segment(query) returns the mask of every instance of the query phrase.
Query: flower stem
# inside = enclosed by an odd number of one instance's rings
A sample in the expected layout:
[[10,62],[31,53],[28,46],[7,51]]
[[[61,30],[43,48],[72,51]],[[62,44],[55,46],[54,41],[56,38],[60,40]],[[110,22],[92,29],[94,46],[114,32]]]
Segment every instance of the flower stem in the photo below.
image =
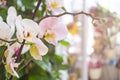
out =
[[39,1],[33,13],[32,18],[34,20],[36,13],[37,12],[42,1],[43,0],[39,0]]
[[64,15],[71,15],[75,16],[78,15],[83,14],[92,18],[92,24],[94,20],[99,20],[101,19],[92,15],[92,14],[81,11],[82,12],[73,13],[69,12],[65,12],[61,14],[57,15],[47,15],[43,17],[39,20],[39,22],[44,19],[50,17],[60,17]]
[[24,39],[20,48],[19,52],[17,56],[16,62],[19,62],[20,60],[21,53],[25,43],[25,39]]
[[1,38],[0,37],[0,41],[6,42],[9,43],[13,43],[17,41],[17,40],[8,41]]

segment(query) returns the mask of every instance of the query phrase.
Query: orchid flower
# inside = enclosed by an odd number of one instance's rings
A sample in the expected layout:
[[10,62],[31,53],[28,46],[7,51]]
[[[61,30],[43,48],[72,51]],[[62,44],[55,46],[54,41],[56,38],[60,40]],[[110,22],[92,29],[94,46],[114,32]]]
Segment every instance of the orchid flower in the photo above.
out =
[[39,36],[38,34],[39,38],[42,38],[44,35],[45,40],[50,43],[54,45],[57,45],[58,41],[64,39],[68,33],[68,31],[66,27],[58,18],[54,17],[48,17],[50,18],[46,18],[42,20],[39,24],[40,31],[39,32]]
[[15,62],[15,56],[13,59],[13,54],[10,49],[9,47],[5,52],[4,54],[6,58],[6,63],[5,67],[6,71],[12,75],[17,77],[18,79],[19,77],[16,71],[15,72],[15,67],[16,69],[19,65],[20,64]]
[[62,10],[63,5],[61,4],[63,4],[63,0],[46,0],[46,5],[48,10],[54,12],[63,12],[63,8]]
[[[7,21],[7,23],[3,22],[2,17],[0,17],[0,38],[6,40],[10,40],[13,35],[15,31],[15,23],[17,15],[16,10],[14,7],[10,7],[8,10]],[[5,42],[1,41],[0,42],[0,46],[5,44]]]
[[[13,32],[9,26],[4,22],[3,21],[1,16],[0,18],[0,38],[6,40],[8,40],[12,37],[13,33],[12,35]],[[5,42],[0,40],[0,46],[1,46],[5,44]]]
[[[15,68],[16,68],[21,64],[14,61],[16,61],[16,57],[13,57],[13,55],[18,55],[21,44],[17,42],[11,45],[8,45],[8,47],[4,54],[6,58],[6,63],[5,68],[7,71],[8,72],[12,75],[18,77],[19,79],[19,77],[16,71],[15,72]],[[26,46],[26,44],[23,48],[22,53],[21,51],[22,54],[28,51],[29,50],[29,46]]]
[[23,41],[24,38],[28,43],[32,43],[31,47],[30,48],[30,53],[32,57],[38,60],[41,60],[43,58],[41,56],[45,55],[48,51],[48,49],[40,39],[36,37],[38,35],[39,27],[37,23],[32,20],[28,19],[22,19],[19,15],[16,20],[17,36],[18,40]]

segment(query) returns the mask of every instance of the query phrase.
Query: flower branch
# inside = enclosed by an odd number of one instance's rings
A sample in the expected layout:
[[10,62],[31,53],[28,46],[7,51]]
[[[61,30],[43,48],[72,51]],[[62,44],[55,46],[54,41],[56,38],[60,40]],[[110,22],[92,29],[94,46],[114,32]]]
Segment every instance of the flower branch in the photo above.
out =
[[17,57],[16,62],[19,62],[22,50],[24,46],[25,42],[25,40],[23,40],[23,41],[18,54]]
[[1,38],[0,39],[1,41],[9,43],[13,43],[17,41],[17,40],[8,41]]
[[32,18],[33,20],[35,18],[36,12],[37,12],[42,1],[43,0],[39,0],[39,1],[33,13]]
[[61,14],[57,15],[47,15],[43,17],[39,20],[39,22],[46,18],[51,17],[60,17],[64,15],[71,15],[75,16],[78,15],[83,14],[92,18],[92,22],[93,24],[94,20],[99,20],[101,19],[92,15],[92,14],[81,11],[82,12],[73,13],[69,12],[65,12]]

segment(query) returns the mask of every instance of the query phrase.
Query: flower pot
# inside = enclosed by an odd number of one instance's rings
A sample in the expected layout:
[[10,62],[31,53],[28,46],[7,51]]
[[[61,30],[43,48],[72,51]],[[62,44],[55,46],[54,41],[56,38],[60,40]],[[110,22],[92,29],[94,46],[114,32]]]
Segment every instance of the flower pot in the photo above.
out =
[[90,79],[95,80],[99,79],[101,75],[102,69],[103,68],[91,68],[89,71],[89,75]]

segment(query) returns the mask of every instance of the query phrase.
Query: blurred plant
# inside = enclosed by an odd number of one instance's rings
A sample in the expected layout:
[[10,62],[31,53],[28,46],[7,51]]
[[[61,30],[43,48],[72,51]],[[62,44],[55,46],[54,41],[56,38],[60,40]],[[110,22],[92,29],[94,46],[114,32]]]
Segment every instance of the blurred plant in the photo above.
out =
[[94,16],[97,16],[102,18],[101,20],[97,21],[94,22],[94,24],[95,36],[94,34],[95,45],[93,46],[95,50],[94,49],[94,53],[98,53],[102,54],[101,53],[105,56],[106,56],[106,58],[110,60],[111,59],[115,58],[116,57],[116,53],[115,48],[118,47],[119,43],[117,40],[118,36],[117,35],[120,31],[120,19],[116,13],[111,12],[107,9],[104,8],[99,5],[96,7],[92,7],[90,10],[91,14],[92,12]]
[[[55,45],[56,47],[58,43],[65,45],[67,44],[63,40],[66,36],[68,32],[66,25],[63,24],[59,18],[59,17],[67,14],[75,16],[75,15],[82,14],[89,16],[93,19],[91,20],[94,21],[94,19],[99,20],[99,19],[88,13],[82,12],[74,13],[66,12],[60,0],[38,0],[40,1],[34,0],[8,0],[5,4],[2,0],[3,4],[0,5],[0,55],[0,71],[1,69],[0,76],[0,80],[56,80],[60,79],[60,74],[59,70],[63,70],[68,68],[68,64],[62,64],[63,60],[62,56],[59,56],[55,54]],[[60,13],[56,15],[52,14],[55,12]]]
[[100,68],[104,65],[103,64],[99,59],[98,57],[94,52],[91,56],[91,58],[89,62],[89,68],[91,69]]

